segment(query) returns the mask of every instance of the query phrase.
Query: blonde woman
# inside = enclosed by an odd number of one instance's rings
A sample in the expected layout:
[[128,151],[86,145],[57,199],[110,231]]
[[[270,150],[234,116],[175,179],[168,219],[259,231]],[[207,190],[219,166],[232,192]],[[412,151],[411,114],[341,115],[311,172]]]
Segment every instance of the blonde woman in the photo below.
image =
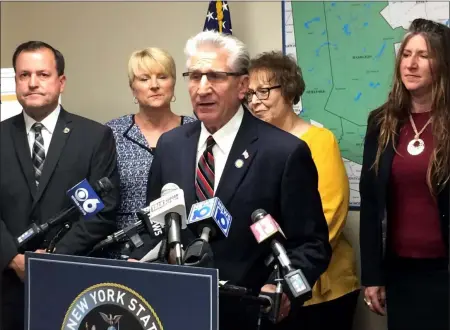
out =
[[135,212],[146,206],[147,196],[147,184],[149,173],[153,158],[154,149],[160,136],[170,130],[184,124],[196,120],[193,118],[174,114],[171,109],[171,103],[175,100],[174,89],[176,81],[176,69],[174,60],[167,52],[159,48],[147,48],[142,50],[133,52],[128,62],[128,78],[134,102],[137,106],[137,113],[128,115],[109,121],[106,125],[112,128],[115,138],[118,156],[118,165],[121,183],[120,187],[121,197],[121,202],[118,212],[118,225],[120,229],[138,220]]

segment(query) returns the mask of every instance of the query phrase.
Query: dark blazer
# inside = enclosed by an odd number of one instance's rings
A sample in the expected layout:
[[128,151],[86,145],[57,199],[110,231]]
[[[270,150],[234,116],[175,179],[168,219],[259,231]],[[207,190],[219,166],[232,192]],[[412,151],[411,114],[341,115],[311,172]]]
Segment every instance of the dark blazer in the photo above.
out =
[[[386,207],[388,187],[392,164],[395,153],[393,146],[390,143],[381,155],[378,176],[372,167],[377,151],[380,128],[376,125],[374,113],[369,116],[368,127],[364,144],[363,161],[360,182],[361,208],[360,211],[360,244],[361,266],[361,281],[364,286],[385,286],[385,264],[386,250],[387,224],[387,214]],[[437,196],[441,222],[442,234],[446,247],[449,243],[449,185],[447,184]]]
[[[258,292],[267,281],[271,270],[264,265],[264,260],[271,252],[268,245],[258,245],[250,230],[252,211],[263,207],[279,224],[288,238],[285,245],[294,267],[302,270],[311,286],[327,268],[331,254],[331,249],[328,239],[328,228],[324,216],[318,189],[318,175],[308,147],[304,142],[294,136],[256,118],[245,109],[243,119],[229,155],[215,195],[221,200],[233,218],[228,238],[211,243],[216,267],[219,269],[220,279],[251,288]],[[177,184],[184,191],[187,213],[195,202],[195,178],[197,146],[202,124],[198,121],[181,126],[162,135],[159,140],[151,170],[148,189],[150,201],[159,198],[164,184],[171,182]],[[184,246],[198,236],[188,228],[184,233]],[[244,164],[240,169],[234,165],[237,159],[243,160]],[[221,311],[221,328],[226,317]],[[246,160],[242,155],[246,150],[249,156]]]
[[[44,165],[43,171],[38,189],[36,189],[30,150],[25,129],[25,122],[22,113],[5,121],[0,124],[0,269],[3,273],[2,288],[2,307],[5,321],[8,313],[19,313],[23,311],[12,309],[21,305],[23,298],[23,286],[17,276],[7,265],[19,251],[13,240],[33,223],[42,224],[63,209],[72,205],[65,192],[85,178],[92,183],[103,177],[108,177],[116,188],[106,197],[102,199],[106,208],[95,216],[86,221],[76,214],[77,221],[56,246],[56,253],[81,255],[89,251],[94,244],[115,230],[115,212],[119,199],[119,178],[117,168],[115,143],[111,129],[94,121],[69,113],[62,108],[54,131]],[[56,229],[35,245],[26,248],[33,251],[38,248],[46,247],[50,240],[56,232]],[[3,322],[4,330],[8,329]]]

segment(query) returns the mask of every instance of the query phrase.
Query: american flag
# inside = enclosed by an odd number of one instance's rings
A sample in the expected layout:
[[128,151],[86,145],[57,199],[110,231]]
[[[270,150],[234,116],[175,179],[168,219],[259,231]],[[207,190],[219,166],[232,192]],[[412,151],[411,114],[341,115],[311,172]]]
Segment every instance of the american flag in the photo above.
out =
[[207,13],[203,30],[206,31],[214,31],[226,34],[232,34],[231,18],[229,8],[227,1],[210,1]]

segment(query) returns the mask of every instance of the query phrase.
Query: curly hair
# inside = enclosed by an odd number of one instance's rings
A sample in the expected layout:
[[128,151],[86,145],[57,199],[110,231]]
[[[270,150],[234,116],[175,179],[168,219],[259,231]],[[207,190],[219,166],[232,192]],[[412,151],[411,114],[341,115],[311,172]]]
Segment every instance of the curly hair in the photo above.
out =
[[300,67],[296,63],[295,59],[278,51],[273,51],[271,52],[265,52],[259,55],[250,61],[249,73],[255,72],[258,73],[260,72],[265,73],[269,83],[277,84],[281,85],[281,95],[288,101],[297,104],[305,90],[305,84]]

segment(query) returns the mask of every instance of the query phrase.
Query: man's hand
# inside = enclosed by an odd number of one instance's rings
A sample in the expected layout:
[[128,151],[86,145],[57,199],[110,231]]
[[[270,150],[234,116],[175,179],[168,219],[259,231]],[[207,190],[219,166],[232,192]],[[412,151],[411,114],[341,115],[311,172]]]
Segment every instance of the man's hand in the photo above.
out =
[[43,254],[47,253],[46,250],[42,249],[38,249],[34,252],[36,253],[40,253]]
[[126,260],[129,262],[139,262],[139,260],[130,258],[131,259]]
[[370,287],[366,287],[364,293],[364,301],[371,311],[379,315],[385,315],[386,311],[385,310],[386,295],[384,286],[372,286]]
[[15,271],[17,275],[22,281],[24,280],[25,272],[25,258],[24,254],[17,254],[12,260],[9,264],[8,266]]
[[[289,315],[291,304],[289,299],[285,293],[282,293],[282,296],[280,306],[279,314],[277,318],[277,322],[281,321]],[[265,292],[274,293],[276,292],[276,286],[272,284],[267,284],[262,287],[261,292]]]

